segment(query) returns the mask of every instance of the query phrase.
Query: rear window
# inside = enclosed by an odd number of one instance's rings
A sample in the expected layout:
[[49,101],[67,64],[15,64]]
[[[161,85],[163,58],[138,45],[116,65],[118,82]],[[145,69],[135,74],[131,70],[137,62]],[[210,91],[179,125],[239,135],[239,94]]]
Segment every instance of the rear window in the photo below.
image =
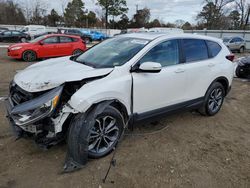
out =
[[205,42],[204,40],[194,39],[183,39],[183,45],[186,58],[186,62],[190,62],[204,60],[209,58],[208,53],[207,47]]
[[221,47],[218,43],[210,41],[206,41],[209,49],[210,51],[211,58],[212,57],[214,57],[218,55],[222,48]]

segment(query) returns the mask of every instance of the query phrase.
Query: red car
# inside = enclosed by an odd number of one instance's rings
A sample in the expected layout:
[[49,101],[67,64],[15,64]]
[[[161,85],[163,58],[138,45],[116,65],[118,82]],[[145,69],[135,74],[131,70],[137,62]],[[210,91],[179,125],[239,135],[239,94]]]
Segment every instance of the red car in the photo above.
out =
[[26,43],[22,43],[16,44],[9,46],[8,51],[8,56],[12,57],[16,59],[22,59],[29,62],[34,61],[39,58],[56,57],[72,55],[80,54],[86,50],[86,45],[84,41],[79,37],[77,36],[71,36],[63,34],[51,34],[49,35],[45,35],[37,38]]

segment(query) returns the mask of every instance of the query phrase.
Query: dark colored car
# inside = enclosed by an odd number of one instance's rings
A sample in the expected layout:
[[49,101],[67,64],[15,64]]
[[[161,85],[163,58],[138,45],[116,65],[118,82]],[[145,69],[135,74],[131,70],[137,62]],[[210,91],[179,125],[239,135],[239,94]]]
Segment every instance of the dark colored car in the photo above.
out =
[[238,65],[236,69],[236,76],[240,78],[250,78],[250,56],[242,58],[238,61]]
[[42,33],[39,34],[35,35],[34,34],[34,38],[37,38],[44,35],[53,34],[57,34],[57,32],[46,32]]
[[23,33],[19,31],[13,30],[10,30],[2,32],[0,34],[0,42],[27,42],[25,41],[30,40],[30,36],[27,34]]
[[91,35],[85,33],[77,29],[66,29],[64,32],[64,34],[71,35],[80,36],[82,40],[84,40],[86,44],[87,44],[93,41]]

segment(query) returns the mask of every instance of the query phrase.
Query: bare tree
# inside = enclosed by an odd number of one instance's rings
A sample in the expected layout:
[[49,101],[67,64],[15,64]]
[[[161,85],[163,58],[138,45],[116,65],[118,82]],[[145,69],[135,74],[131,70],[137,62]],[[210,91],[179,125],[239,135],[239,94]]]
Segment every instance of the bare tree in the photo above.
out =
[[222,11],[224,7],[230,3],[234,2],[236,0],[205,0],[205,3],[212,3],[217,7],[219,11]]
[[249,3],[245,0],[237,0],[235,1],[238,11],[239,9],[240,15],[240,28],[244,29],[248,23],[247,22],[249,21],[247,21],[249,18],[249,11],[250,3]]

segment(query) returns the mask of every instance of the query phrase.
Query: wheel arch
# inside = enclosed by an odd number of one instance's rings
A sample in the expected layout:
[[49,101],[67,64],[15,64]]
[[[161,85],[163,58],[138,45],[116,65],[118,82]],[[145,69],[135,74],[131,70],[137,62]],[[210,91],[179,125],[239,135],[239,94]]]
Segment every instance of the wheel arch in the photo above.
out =
[[39,58],[39,55],[37,51],[33,49],[24,49],[22,52],[22,56],[21,56],[23,60],[23,56],[25,52],[30,51],[34,52],[36,54],[36,58]]
[[223,86],[225,90],[226,95],[227,95],[230,89],[229,82],[227,78],[223,76],[219,76],[221,77],[216,78],[210,85],[207,90],[208,92],[209,88],[213,85],[213,83],[217,82],[223,85]]
[[110,100],[104,100],[93,104],[88,108],[87,113],[89,112],[99,105],[104,104],[104,106],[107,105],[109,105],[117,109],[123,116],[125,121],[127,120],[129,115],[128,112],[128,111],[125,105],[120,101],[116,99],[112,99]]

